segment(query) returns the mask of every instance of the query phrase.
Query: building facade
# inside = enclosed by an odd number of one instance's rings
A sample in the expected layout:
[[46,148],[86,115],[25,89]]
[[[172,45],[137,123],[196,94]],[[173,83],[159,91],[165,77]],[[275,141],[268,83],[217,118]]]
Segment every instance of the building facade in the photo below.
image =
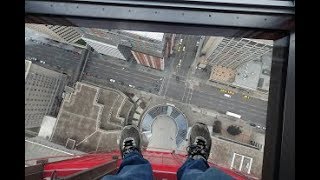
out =
[[61,42],[73,44],[81,39],[83,33],[77,27],[65,26],[54,25],[38,24],[34,24],[26,23],[25,26],[32,29],[44,34],[48,35],[49,37],[53,39]]
[[199,54],[199,58],[198,62],[202,65],[221,66],[233,70],[243,64],[252,60],[258,60],[263,55],[271,51],[272,51],[272,47],[273,41],[242,38],[231,38],[210,36],[205,38],[201,51]]
[[[85,34],[83,39],[99,53],[118,58],[124,60],[129,60],[132,58],[139,64],[156,69],[160,70],[164,70],[164,63],[169,54],[172,54],[173,41],[174,37],[170,34],[161,33],[155,32],[131,31],[125,30],[107,30],[90,28],[83,28],[82,30]],[[93,44],[92,40],[96,40]]]
[[50,70],[34,64],[31,64],[30,68],[25,80],[25,128],[31,128],[40,127],[44,116],[47,115],[56,115],[58,111],[60,104],[62,100],[62,93],[67,79],[66,75]]

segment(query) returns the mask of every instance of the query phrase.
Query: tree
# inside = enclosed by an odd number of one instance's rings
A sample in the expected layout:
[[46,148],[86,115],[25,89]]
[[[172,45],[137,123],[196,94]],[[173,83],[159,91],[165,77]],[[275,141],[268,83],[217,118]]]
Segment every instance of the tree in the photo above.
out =
[[231,135],[235,136],[241,134],[242,132],[242,131],[239,126],[231,125],[227,128],[227,132]]
[[215,120],[212,128],[212,131],[215,133],[221,133],[222,124],[220,120],[219,122],[218,119],[216,122]]

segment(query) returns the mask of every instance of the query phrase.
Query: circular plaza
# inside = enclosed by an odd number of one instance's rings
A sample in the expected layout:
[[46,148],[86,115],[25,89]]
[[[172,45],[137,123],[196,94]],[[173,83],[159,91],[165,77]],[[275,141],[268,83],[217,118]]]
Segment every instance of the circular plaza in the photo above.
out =
[[180,110],[173,105],[169,105],[158,105],[151,108],[145,112],[140,122],[139,126],[142,133],[146,138],[148,142],[148,148],[174,149],[178,148],[181,144],[186,138],[188,126],[186,117]]

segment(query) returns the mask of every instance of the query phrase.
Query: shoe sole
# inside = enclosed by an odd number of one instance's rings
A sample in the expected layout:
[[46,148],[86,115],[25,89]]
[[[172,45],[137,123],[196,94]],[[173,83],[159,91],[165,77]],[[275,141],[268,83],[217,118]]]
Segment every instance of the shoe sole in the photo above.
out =
[[138,131],[140,141],[139,145],[138,149],[139,148],[140,151],[141,149],[141,134],[137,126],[133,125],[128,125],[124,127],[121,132],[119,142],[119,149],[122,157],[122,152],[121,148],[122,144],[120,141],[125,129],[130,129],[132,127]]

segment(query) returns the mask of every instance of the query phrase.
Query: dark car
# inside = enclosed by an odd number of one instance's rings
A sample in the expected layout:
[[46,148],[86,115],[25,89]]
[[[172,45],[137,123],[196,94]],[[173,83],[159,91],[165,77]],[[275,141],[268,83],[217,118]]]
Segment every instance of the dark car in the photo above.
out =
[[250,123],[250,126],[255,127],[256,127],[256,124],[252,123]]

